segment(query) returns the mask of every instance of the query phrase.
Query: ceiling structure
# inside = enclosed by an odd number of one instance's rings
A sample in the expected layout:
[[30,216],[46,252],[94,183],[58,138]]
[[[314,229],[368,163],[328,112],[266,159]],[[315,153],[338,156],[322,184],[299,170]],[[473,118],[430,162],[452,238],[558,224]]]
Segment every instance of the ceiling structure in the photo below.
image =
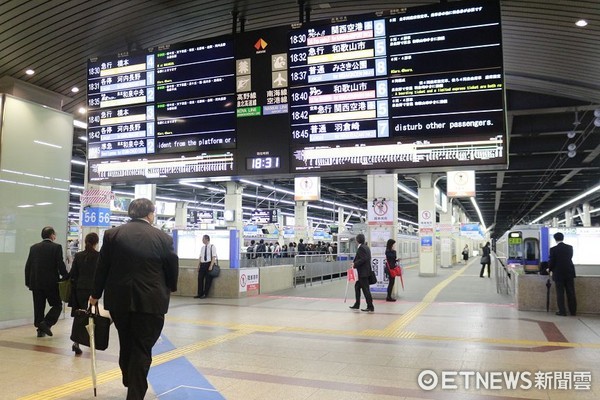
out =
[[[501,0],[504,60],[507,94],[509,147],[509,167],[476,171],[476,199],[486,226],[491,227],[492,236],[499,236],[515,224],[529,222],[600,183],[600,128],[594,125],[594,111],[600,109],[600,5],[597,0],[570,1],[564,0]],[[0,1],[0,77],[10,76],[68,97],[63,109],[83,121],[86,117],[77,113],[86,103],[86,63],[89,58],[159,45],[211,37],[231,33],[234,26],[244,25],[246,31],[295,23],[300,20],[300,10],[312,21],[345,15],[433,4],[435,1],[397,1],[253,0],[189,1],[183,0],[123,1],[52,0],[42,1]],[[322,177],[322,197],[362,208],[367,206],[367,178],[362,174]],[[247,184],[245,192],[271,199],[244,198],[244,207],[279,207],[293,213],[292,195],[273,191],[270,186],[293,189],[293,178],[259,180],[269,188]],[[172,183],[158,184],[157,195],[223,204],[223,193]],[[399,191],[399,217],[417,222],[416,199]],[[75,159],[85,160],[84,129],[75,129],[73,155]],[[462,198],[460,204],[473,222],[479,220],[472,203]],[[600,190],[573,205],[588,201],[593,209],[600,209]],[[73,185],[83,185],[83,166],[73,165]],[[398,171],[399,181],[416,192],[416,183],[402,171]],[[311,209],[309,214],[335,220],[336,216],[329,210]],[[133,192],[131,185],[115,185],[114,190]],[[594,224],[600,223],[600,213],[594,212],[592,220]],[[581,19],[587,20],[588,26],[580,27],[574,23]],[[24,74],[29,67],[37,72],[31,76]],[[222,183],[212,182],[212,188],[224,187]],[[445,179],[439,179],[439,187],[445,188]],[[77,94],[70,91],[74,86],[81,89]],[[78,196],[73,196],[71,202],[79,202]],[[569,156],[569,145],[576,146]],[[564,210],[556,215],[564,219]]]

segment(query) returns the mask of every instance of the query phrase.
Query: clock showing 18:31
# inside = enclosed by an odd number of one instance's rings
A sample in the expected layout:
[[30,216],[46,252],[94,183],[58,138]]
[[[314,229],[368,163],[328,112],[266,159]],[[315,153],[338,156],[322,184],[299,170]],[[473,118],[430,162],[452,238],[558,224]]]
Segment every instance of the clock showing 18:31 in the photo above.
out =
[[250,170],[277,169],[280,168],[280,157],[270,156],[264,157],[255,157],[246,159],[246,169]]

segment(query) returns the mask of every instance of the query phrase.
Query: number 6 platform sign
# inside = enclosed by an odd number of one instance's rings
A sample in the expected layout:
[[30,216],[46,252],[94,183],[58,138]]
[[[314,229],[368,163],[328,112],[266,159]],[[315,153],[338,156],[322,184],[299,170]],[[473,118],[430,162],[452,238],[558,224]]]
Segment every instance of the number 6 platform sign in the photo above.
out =
[[110,221],[111,213],[110,208],[94,207],[84,207],[82,215],[82,226],[87,227],[110,227]]

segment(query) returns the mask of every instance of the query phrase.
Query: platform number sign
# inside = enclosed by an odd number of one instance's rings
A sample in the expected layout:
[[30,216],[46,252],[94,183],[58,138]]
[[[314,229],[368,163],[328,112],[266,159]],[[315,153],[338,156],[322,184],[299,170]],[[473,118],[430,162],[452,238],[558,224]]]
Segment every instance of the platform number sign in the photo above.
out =
[[110,208],[96,207],[84,207],[82,214],[82,226],[91,227],[110,227],[110,221],[111,213]]

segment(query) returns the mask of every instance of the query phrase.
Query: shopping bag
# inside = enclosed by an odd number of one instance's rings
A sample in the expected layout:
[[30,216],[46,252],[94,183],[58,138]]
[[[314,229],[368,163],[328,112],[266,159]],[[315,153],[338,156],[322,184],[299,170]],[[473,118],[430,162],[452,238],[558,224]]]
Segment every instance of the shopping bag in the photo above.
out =
[[369,285],[371,285],[376,284],[378,280],[376,275],[374,271],[372,269],[369,275]]
[[80,309],[75,311],[70,339],[75,342],[88,347],[90,346],[90,338],[86,327],[89,323],[90,318],[92,318],[95,326],[94,332],[95,340],[95,348],[98,350],[104,350],[108,348],[111,319],[100,315],[97,303],[95,306],[89,306],[87,310]]
[[61,300],[68,303],[70,299],[71,295],[72,286],[71,281],[70,279],[65,279],[67,280],[58,281],[59,295]]

